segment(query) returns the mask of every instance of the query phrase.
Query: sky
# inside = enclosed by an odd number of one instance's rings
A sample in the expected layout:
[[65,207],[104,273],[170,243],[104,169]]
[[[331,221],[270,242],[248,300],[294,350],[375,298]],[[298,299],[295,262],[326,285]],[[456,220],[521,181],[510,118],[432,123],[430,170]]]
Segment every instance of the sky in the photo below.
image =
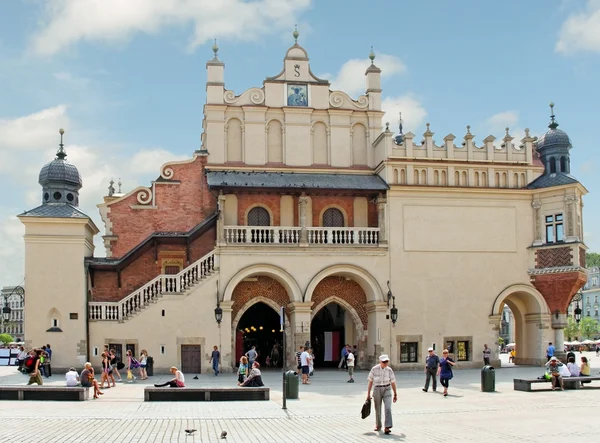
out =
[[[596,140],[600,101],[600,0],[507,0],[499,2],[433,0],[428,2],[335,0],[0,0],[0,188],[6,189],[0,202],[0,286],[22,283],[24,258],[23,227],[15,215],[41,204],[41,189],[37,182],[40,168],[54,157],[59,141],[58,128],[64,128],[67,159],[77,166],[85,183],[80,195],[81,208],[104,230],[96,205],[101,202],[111,179],[122,181],[124,193],[157,178],[161,163],[188,158],[200,147],[206,77],[205,62],[212,57],[213,38],[218,39],[220,59],[225,62],[225,88],[239,93],[280,72],[286,49],[293,44],[292,31],[297,23],[300,43],[308,52],[313,73],[331,80],[333,89],[341,89],[355,96],[364,93],[364,77],[371,45],[382,73],[385,119],[395,129],[399,110],[403,113],[404,131],[422,134],[428,121],[438,143],[450,132],[462,139],[469,124],[478,144],[489,134],[502,138],[506,126],[519,140],[527,127],[533,135],[542,135],[549,121],[548,103],[553,101],[560,128],[570,133],[572,172],[589,190],[584,209],[585,241],[592,251],[600,252],[600,210],[597,197],[600,187]],[[96,236],[96,255],[104,256],[101,235]]]

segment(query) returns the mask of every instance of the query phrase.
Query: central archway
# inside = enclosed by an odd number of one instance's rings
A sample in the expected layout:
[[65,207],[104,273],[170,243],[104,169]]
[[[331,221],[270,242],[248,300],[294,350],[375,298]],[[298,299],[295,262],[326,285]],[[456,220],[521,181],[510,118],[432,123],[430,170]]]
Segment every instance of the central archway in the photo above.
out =
[[244,312],[237,323],[236,332],[236,360],[238,361],[243,354],[254,346],[258,354],[257,360],[263,367],[282,367],[282,360],[280,357],[282,353],[282,334],[280,331],[280,323],[279,314],[270,306],[262,301],[259,301],[255,303]]

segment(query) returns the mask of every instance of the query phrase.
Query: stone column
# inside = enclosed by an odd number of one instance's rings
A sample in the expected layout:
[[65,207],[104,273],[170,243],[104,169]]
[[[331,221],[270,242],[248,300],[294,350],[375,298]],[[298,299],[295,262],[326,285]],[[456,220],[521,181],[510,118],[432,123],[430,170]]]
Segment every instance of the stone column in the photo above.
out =
[[539,245],[543,244],[544,240],[542,239],[541,226],[541,211],[542,203],[538,200],[534,200],[532,203],[532,207],[534,210],[534,228],[535,238],[533,244],[535,245]]
[[304,246],[308,246],[308,239],[306,225],[306,215],[307,217],[306,211],[308,202],[308,198],[303,191],[299,198],[298,203],[299,225],[301,229],[300,234],[300,244]]
[[556,314],[552,314],[551,326],[554,331],[554,340],[553,344],[555,348],[555,356],[562,361],[564,361],[566,357],[566,353],[564,351],[564,329],[567,325],[567,315],[561,313],[557,316]]
[[217,242],[219,246],[225,245],[224,228],[224,218],[225,202],[226,198],[222,191],[220,191],[217,201],[217,207],[219,212],[217,222]]
[[379,236],[379,244],[387,244],[386,227],[386,207],[387,201],[383,194],[379,194],[379,195],[376,201],[377,202],[378,216],[378,228],[380,229]]
[[233,302],[230,301],[226,302],[221,302],[220,305],[223,311],[222,323],[219,326],[219,347],[221,354],[221,372],[233,372],[235,365],[235,354],[233,344],[234,335],[232,329],[232,308]]
[[[378,360],[379,355],[383,354],[390,353],[390,340],[396,341],[390,337],[392,333],[391,320],[386,318],[389,308],[386,302],[378,301],[367,302],[366,308],[368,313],[367,340],[366,351],[363,360],[368,368],[374,366]],[[391,363],[393,364],[397,363],[397,359]]]
[[312,302],[298,302],[294,303],[290,303],[287,307],[287,310],[290,316],[291,326],[290,334],[286,334],[287,346],[288,367],[295,368],[296,366],[295,352],[299,349],[300,346],[304,346],[308,342],[310,342],[311,310]]
[[[490,365],[498,369],[501,365],[498,350],[498,337],[500,336],[500,332],[502,317],[502,315],[489,315],[489,322],[491,326],[489,337],[487,340],[488,347],[493,351],[490,357]],[[474,361],[476,361],[477,353],[478,349],[474,349]],[[481,362],[483,365],[483,352],[481,352]]]

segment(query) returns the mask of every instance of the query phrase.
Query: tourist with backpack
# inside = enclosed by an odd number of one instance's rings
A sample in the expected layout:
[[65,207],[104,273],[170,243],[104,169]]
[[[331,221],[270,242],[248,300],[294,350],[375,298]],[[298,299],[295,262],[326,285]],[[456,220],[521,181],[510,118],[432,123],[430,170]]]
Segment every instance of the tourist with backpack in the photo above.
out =
[[30,376],[29,382],[26,384],[29,385],[35,383],[39,385],[43,385],[43,382],[40,371],[41,358],[42,350],[39,349],[31,351],[30,356],[26,359],[24,367],[26,371]]
[[132,370],[139,367],[139,362],[133,356],[132,352],[131,350],[127,350],[126,354],[127,358],[127,380],[130,382],[136,382],[134,381],[138,379],[133,374]]

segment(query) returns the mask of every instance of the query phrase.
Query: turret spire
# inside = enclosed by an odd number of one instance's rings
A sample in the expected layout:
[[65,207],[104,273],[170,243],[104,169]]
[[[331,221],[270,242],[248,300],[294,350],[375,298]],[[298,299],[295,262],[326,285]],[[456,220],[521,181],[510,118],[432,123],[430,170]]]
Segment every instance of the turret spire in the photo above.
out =
[[559,125],[555,118],[554,111],[554,103],[552,102],[548,105],[550,106],[551,114],[551,121],[548,127],[551,129],[556,129]]
[[64,149],[63,139],[64,129],[61,128],[59,131],[60,137],[60,141],[59,148],[56,155],[57,159],[63,160],[65,159],[67,155],[65,150]]
[[297,23],[295,26],[295,30],[293,32],[293,36],[295,40],[295,44],[297,44],[297,42],[299,35],[300,35],[298,30],[297,27]]
[[371,50],[369,54],[369,58],[371,61],[371,65],[374,65],[374,60],[376,56],[373,50],[373,46],[371,46]]
[[214,53],[214,57],[217,58],[218,58],[218,53],[219,47],[217,43],[217,39],[215,37],[214,41],[214,45],[213,43],[212,49]]

